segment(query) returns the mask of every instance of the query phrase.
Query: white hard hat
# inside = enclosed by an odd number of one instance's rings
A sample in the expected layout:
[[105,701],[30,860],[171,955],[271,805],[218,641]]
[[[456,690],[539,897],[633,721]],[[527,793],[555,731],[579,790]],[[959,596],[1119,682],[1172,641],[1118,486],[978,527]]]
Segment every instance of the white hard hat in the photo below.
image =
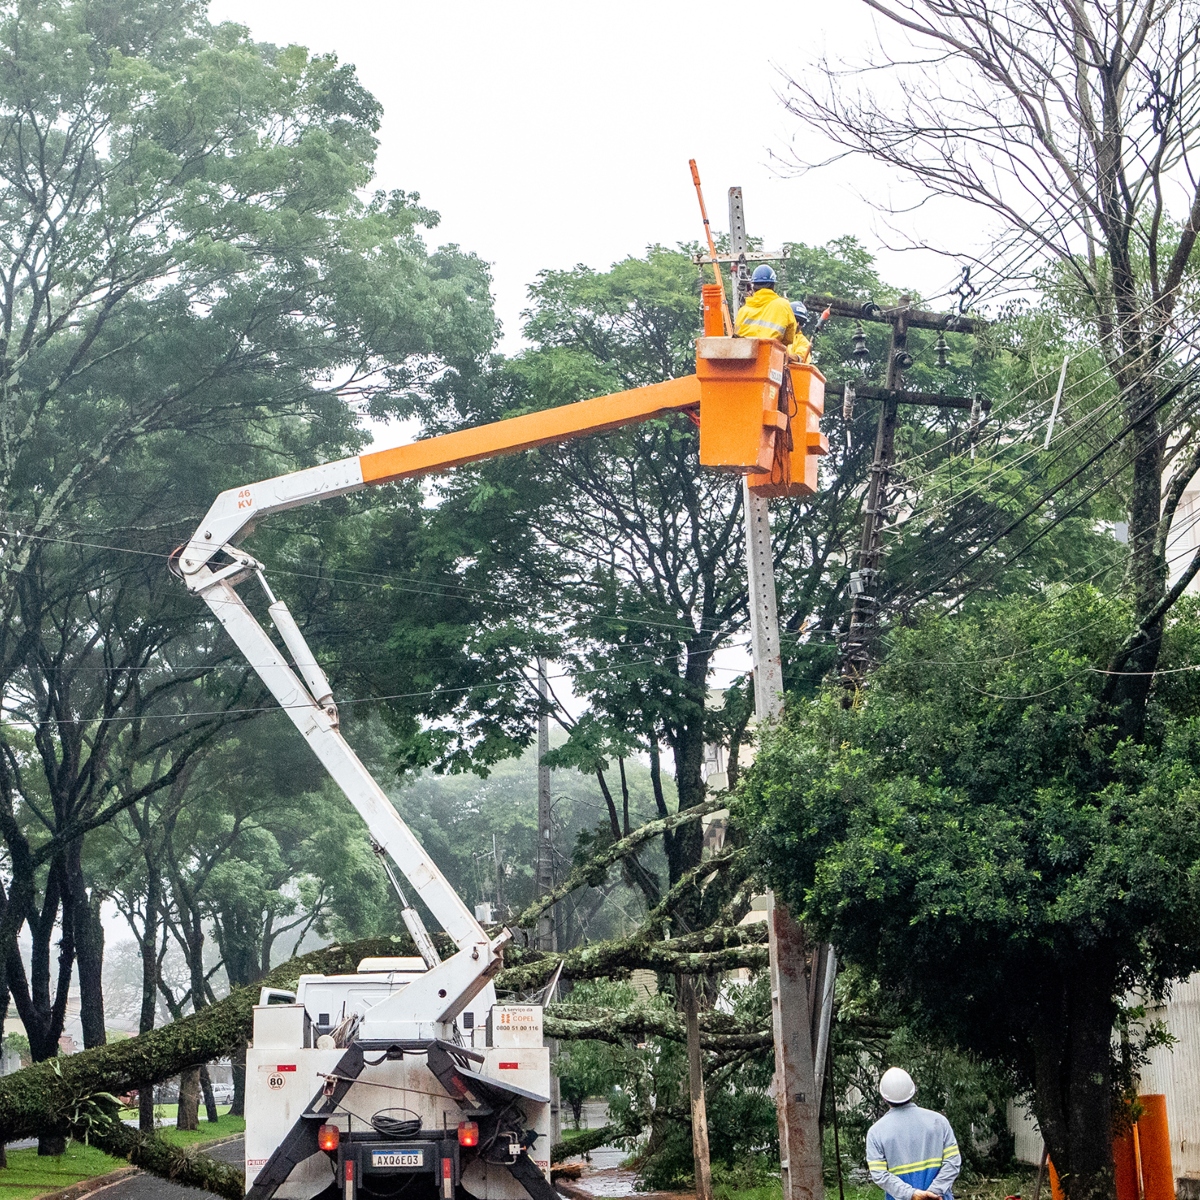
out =
[[880,1080],[879,1087],[880,1095],[891,1104],[904,1104],[912,1099],[916,1091],[916,1086],[910,1075],[900,1067],[891,1067],[885,1071]]

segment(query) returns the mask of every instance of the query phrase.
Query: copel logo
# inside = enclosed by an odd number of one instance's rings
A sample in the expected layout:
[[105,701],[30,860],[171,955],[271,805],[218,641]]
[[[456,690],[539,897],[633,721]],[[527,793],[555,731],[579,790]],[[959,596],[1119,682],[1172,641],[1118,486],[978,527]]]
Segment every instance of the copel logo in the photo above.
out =
[[252,489],[248,488],[242,488],[237,495],[237,509],[245,509],[253,506],[253,500]]

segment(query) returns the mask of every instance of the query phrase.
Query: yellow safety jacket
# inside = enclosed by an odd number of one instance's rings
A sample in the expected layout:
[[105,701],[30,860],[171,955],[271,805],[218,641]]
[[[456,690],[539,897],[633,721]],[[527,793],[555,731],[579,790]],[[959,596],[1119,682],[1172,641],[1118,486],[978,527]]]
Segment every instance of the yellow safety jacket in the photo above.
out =
[[810,363],[812,343],[798,327],[794,338],[789,347],[789,354],[801,363]]
[[789,303],[770,288],[760,288],[751,294],[737,314],[734,330],[738,336],[765,339],[775,338],[790,345],[798,331],[795,316]]

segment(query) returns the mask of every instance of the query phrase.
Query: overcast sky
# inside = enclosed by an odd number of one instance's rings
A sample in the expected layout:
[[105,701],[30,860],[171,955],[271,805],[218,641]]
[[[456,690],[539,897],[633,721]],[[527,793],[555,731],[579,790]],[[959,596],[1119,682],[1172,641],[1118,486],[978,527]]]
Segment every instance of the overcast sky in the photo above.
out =
[[[702,235],[687,159],[698,159],[714,227],[726,228],[726,191],[731,184],[743,186],[748,228],[771,247],[786,239],[815,242],[853,233],[875,252],[892,235],[858,194],[890,192],[895,185],[864,164],[837,166],[798,178],[782,169],[794,138],[810,149],[801,121],[787,112],[778,95],[787,85],[781,70],[805,71],[825,44],[856,57],[873,48],[872,17],[857,0],[785,6],[773,28],[751,26],[742,7],[705,0],[606,0],[601,4],[508,0],[504,3],[389,0],[212,0],[211,17],[243,23],[260,40],[301,44],[355,65],[363,82],[383,103],[377,186],[415,191],[443,217],[430,244],[456,243],[489,261],[508,350],[517,348],[526,288],[540,270],[584,263],[600,269],[657,241],[670,245]],[[945,290],[954,266],[932,255],[882,253],[884,277],[929,295]],[[947,222],[946,213],[920,210],[903,232],[955,246],[955,236],[973,244],[967,225]]]

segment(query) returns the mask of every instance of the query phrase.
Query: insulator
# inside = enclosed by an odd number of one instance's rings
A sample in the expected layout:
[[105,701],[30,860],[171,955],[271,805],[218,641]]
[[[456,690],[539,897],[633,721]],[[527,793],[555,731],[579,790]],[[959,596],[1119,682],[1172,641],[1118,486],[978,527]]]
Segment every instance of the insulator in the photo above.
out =
[[942,369],[947,368],[947,353],[949,348],[944,335],[944,331],[939,331],[938,337],[935,347],[937,355],[937,366]]
[[844,385],[842,415],[845,422],[850,422],[853,418],[855,398],[855,393],[853,387],[848,383]]
[[865,368],[870,357],[870,352],[867,345],[865,332],[861,321],[857,321],[855,325],[852,354],[859,362],[860,366]]
[[900,370],[908,370],[913,366],[914,362],[912,355],[905,350],[897,350],[894,355],[894,360],[896,367]]

